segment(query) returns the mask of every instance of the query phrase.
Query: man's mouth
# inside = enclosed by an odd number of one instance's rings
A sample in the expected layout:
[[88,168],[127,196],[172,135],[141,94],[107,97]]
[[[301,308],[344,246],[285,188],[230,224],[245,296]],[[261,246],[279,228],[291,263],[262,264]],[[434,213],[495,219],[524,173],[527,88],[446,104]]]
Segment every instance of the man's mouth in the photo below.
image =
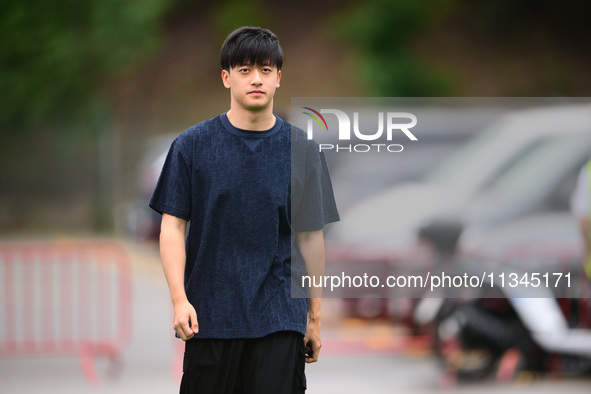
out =
[[264,94],[264,92],[260,90],[255,90],[248,92],[248,94]]

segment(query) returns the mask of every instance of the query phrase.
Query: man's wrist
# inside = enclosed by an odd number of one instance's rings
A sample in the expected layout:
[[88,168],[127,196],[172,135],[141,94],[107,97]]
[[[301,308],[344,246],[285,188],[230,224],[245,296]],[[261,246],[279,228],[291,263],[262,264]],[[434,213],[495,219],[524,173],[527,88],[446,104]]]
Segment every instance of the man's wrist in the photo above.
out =
[[172,296],[171,299],[173,306],[175,306],[182,303],[188,302],[187,296],[184,294],[178,294],[180,295]]
[[309,301],[308,317],[308,321],[312,323],[318,322],[319,323],[321,319],[321,299],[317,298],[310,298]]
[[321,315],[319,311],[309,311],[308,314],[308,322],[311,323],[317,323],[319,324],[321,320]]

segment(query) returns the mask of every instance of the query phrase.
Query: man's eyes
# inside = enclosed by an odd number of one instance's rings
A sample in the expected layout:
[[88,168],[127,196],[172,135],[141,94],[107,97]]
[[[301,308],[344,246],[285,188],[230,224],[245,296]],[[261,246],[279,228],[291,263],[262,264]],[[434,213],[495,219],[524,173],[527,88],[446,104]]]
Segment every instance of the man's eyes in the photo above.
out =
[[[265,73],[271,73],[273,71],[272,68],[268,67],[264,67],[266,68],[262,68],[261,71]],[[246,68],[239,68],[239,72],[244,73],[250,72],[251,70],[252,69],[248,68],[244,67]]]

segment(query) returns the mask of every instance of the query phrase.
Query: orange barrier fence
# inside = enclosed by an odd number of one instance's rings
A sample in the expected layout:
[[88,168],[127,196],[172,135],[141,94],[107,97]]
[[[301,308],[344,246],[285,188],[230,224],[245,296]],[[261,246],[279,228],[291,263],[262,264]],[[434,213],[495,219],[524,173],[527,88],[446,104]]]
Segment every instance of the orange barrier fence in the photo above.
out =
[[0,243],[0,357],[38,356],[78,356],[85,378],[91,383],[98,382],[98,377],[94,364],[94,357],[109,357],[114,363],[131,335],[131,266],[125,251],[115,242],[68,242]]

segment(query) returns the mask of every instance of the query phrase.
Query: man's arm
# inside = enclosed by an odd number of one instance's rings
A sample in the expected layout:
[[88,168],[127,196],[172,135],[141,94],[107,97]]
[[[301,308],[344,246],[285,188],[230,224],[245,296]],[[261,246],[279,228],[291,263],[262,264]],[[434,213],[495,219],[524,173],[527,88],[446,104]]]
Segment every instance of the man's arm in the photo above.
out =
[[[298,233],[296,236],[296,243],[305,261],[307,275],[312,276],[322,276],[324,272],[324,241],[322,229],[314,231]],[[306,363],[317,362],[321,345],[320,329],[321,323],[321,288],[312,288],[309,289],[310,292],[308,318],[306,333],[304,340],[305,344],[312,349],[312,353],[310,357],[306,357]]]
[[184,276],[186,252],[185,251],[185,234],[187,222],[183,219],[167,214],[163,214],[161,226],[160,243],[160,251],[163,269],[167,281],[174,310],[174,329],[180,338],[185,341],[193,337],[194,334],[198,332],[198,325],[196,312],[193,306],[189,302],[186,295],[184,285]]

